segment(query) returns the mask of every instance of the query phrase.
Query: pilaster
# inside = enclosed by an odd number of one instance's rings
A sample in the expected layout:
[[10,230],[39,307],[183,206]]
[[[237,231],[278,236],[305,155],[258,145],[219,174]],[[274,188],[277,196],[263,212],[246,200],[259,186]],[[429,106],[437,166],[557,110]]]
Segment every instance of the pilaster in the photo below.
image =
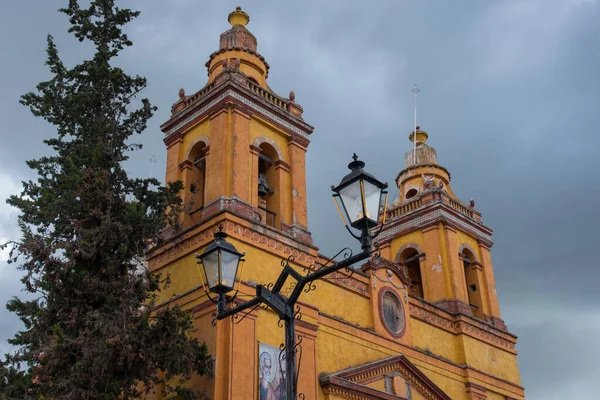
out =
[[283,161],[279,160],[274,165],[280,190],[279,191],[278,202],[280,211],[278,217],[277,226],[281,226],[281,223],[290,224],[291,220],[290,216],[291,212],[291,206],[290,173],[290,168],[288,164]]
[[459,248],[459,244],[456,230],[446,224],[442,224],[443,228],[444,239],[446,244],[446,249],[447,261],[450,272],[451,284],[451,298],[457,299],[467,304],[468,304],[468,295],[466,291],[467,290],[465,282],[466,282],[464,268],[459,256],[457,249]]
[[308,225],[307,220],[306,184],[306,171],[305,162],[306,148],[299,143],[293,140],[289,141],[289,151],[291,163],[291,167],[292,175],[291,179],[292,193],[292,219],[291,223],[306,229]]
[[183,143],[183,139],[181,136],[177,136],[174,140],[170,141],[167,145],[167,160],[165,180],[166,183],[175,182],[179,180],[179,171],[180,157],[181,147]]
[[206,190],[205,199],[207,204],[212,202],[221,196],[230,196],[231,190],[228,184],[230,172],[228,168],[230,165],[230,153],[229,149],[230,135],[229,112],[225,107],[210,116],[211,120],[210,126],[211,148],[211,155],[207,157],[206,170]]
[[232,356],[231,362],[232,366],[232,375],[235,379],[230,380],[231,388],[231,400],[255,400],[257,397],[256,390],[248,390],[247,386],[248,382],[258,382],[258,378],[257,373],[258,369],[257,360],[257,336],[256,332],[257,326],[258,310],[253,310],[239,317],[244,319],[233,325]]
[[215,399],[232,399],[232,387],[233,377],[232,370],[233,352],[232,321],[229,317],[216,324],[215,328],[217,331],[216,338],[215,365]]
[[424,267],[422,270],[422,278],[427,281],[425,289],[426,293],[426,299],[431,302],[436,302],[451,296],[449,289],[450,285],[449,270],[443,259],[444,249],[442,248],[443,240],[441,240],[441,226],[433,225],[422,230],[423,236],[423,246],[425,253],[429,256],[422,262]]
[[233,107],[231,112],[232,128],[232,167],[231,171],[232,185],[232,194],[243,201],[250,202],[250,193],[254,187],[250,185],[252,183],[249,179],[251,172],[249,171],[251,155],[248,150],[250,143],[250,117],[237,107]]
[[251,170],[249,171],[250,187],[249,195],[250,199],[250,203],[252,207],[257,208],[259,204],[258,191],[253,189],[258,187],[258,181],[259,155],[261,151],[260,148],[250,144],[249,156],[251,161],[249,162]]
[[494,275],[491,258],[490,248],[482,241],[478,240],[478,250],[483,269],[487,294],[487,298],[489,303],[489,309],[488,314],[491,323],[500,328],[506,330],[506,326],[501,318],[497,295]]

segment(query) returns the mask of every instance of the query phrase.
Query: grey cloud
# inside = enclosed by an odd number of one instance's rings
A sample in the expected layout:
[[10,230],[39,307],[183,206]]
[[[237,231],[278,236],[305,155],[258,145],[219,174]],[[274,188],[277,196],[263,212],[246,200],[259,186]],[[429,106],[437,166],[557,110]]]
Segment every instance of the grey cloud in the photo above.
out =
[[[599,137],[595,133],[600,122],[597,111],[600,98],[598,39],[599,4],[592,0],[506,0],[489,3],[460,1],[388,1],[373,3],[353,1],[240,2],[252,18],[248,27],[258,39],[258,48],[271,65],[269,85],[284,97],[292,89],[305,110],[304,119],[316,127],[307,156],[309,223],[316,244],[328,255],[352,242],[338,220],[328,188],[342,177],[351,154],[357,151],[371,172],[392,184],[403,166],[404,153],[411,148],[407,137],[412,128],[412,85],[420,84],[419,124],[430,133],[430,144],[437,149],[440,162],[451,171],[453,189],[464,200],[474,197],[486,223],[495,230],[493,256],[501,308],[509,328],[520,336],[520,368],[529,399],[547,399],[567,388],[594,389],[593,374],[600,372],[588,357],[582,357],[587,370],[561,367],[574,364],[578,353],[597,351],[593,328],[570,331],[571,327],[598,318],[597,263],[593,251],[597,247],[600,193],[597,183]],[[162,176],[166,155],[158,126],[165,120],[181,86],[190,94],[206,83],[205,61],[218,46],[218,35],[229,27],[225,17],[238,3],[190,0],[127,2],[123,5],[142,9],[142,15],[129,29],[135,45],[118,60],[125,69],[149,77],[147,95],[160,109],[141,139],[145,147],[127,163],[133,174],[147,175],[151,157],[156,154],[155,175]],[[62,54],[73,62],[84,56],[86,51],[66,34],[67,19],[55,12],[65,1],[49,0],[37,3],[34,11],[26,1],[2,5],[0,28],[2,54],[8,55],[0,67],[0,128],[2,132],[2,167],[16,175],[29,176],[23,161],[46,152],[41,140],[52,133],[51,127],[33,118],[17,99],[47,75],[44,65],[45,34],[55,34]],[[587,310],[575,319],[565,312],[556,314],[555,320],[530,324],[528,315],[538,314],[545,306],[542,299]],[[564,337],[576,342],[571,353]],[[3,338],[13,326],[0,328]]]

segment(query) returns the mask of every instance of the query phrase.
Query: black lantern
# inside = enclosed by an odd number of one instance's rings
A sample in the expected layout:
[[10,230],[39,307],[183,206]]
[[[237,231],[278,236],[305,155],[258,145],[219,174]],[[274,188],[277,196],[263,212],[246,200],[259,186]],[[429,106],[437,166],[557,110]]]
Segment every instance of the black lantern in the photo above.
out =
[[240,253],[233,245],[225,240],[228,235],[222,231],[222,226],[219,226],[219,231],[214,234],[215,240],[209,244],[203,253],[196,256],[202,263],[209,290],[214,293],[222,294],[230,292],[233,288],[239,264],[244,254]]
[[353,161],[347,167],[352,171],[345,176],[337,187],[331,187],[334,192],[334,199],[339,198],[346,216],[352,227],[364,231],[372,228],[378,225],[380,210],[382,202],[387,193],[384,189],[387,188],[387,183],[383,183],[378,180],[372,175],[363,170],[365,163],[359,160],[356,154],[353,154]]

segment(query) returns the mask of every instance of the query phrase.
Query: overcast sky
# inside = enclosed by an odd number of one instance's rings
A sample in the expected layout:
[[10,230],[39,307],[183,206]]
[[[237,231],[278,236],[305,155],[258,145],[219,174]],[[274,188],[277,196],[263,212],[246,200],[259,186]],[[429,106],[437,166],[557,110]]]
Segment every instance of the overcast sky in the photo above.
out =
[[[129,72],[149,78],[148,98],[160,108],[140,139],[144,146],[126,165],[131,174],[163,177],[166,154],[159,125],[167,119],[180,86],[191,94],[206,84],[205,61],[218,46],[219,34],[229,28],[226,17],[239,4],[252,17],[248,28],[258,38],[258,50],[270,63],[269,87],[284,97],[293,89],[306,121],[315,127],[307,157],[309,224],[316,245],[329,255],[352,241],[339,222],[328,188],[343,176],[351,153],[357,152],[371,173],[390,183],[395,196],[394,178],[403,167],[404,153],[411,148],[407,138],[412,126],[412,86],[419,83],[419,123],[430,135],[429,144],[437,149],[439,162],[452,172],[452,189],[466,202],[473,196],[486,224],[495,231],[492,253],[502,316],[511,331],[519,336],[518,360],[528,399],[594,399],[600,391],[600,299],[598,262],[592,250],[599,245],[600,201],[599,167],[600,85],[600,0],[524,0],[270,1],[130,0],[122,4],[143,11],[128,29],[135,46],[123,53],[118,62]],[[20,191],[20,181],[33,177],[24,162],[49,152],[40,141],[53,134],[52,127],[18,104],[19,96],[49,76],[44,64],[47,33],[54,34],[62,57],[68,64],[79,61],[90,53],[67,33],[67,18],[55,11],[68,0],[20,0],[0,3],[0,200]],[[19,273],[5,263],[6,254],[0,254],[0,304],[20,293]],[[2,202],[0,206],[0,239],[18,239],[15,211]],[[20,328],[19,320],[2,308],[0,312],[0,352],[8,351],[7,338]]]

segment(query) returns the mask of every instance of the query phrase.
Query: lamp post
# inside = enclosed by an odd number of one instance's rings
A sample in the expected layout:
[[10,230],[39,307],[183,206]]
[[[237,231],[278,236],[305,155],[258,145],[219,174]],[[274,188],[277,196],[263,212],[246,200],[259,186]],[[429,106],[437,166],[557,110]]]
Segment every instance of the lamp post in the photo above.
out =
[[[364,171],[365,164],[354,153],[353,160],[348,166],[351,172],[343,178],[339,185],[331,187],[336,206],[345,225],[351,235],[360,241],[361,252],[334,263],[303,275],[297,271],[286,261],[284,268],[273,286],[256,285],[256,297],[228,310],[225,295],[232,291],[239,264],[244,254],[236,250],[234,246],[226,241],[227,234],[223,232],[221,226],[215,235],[215,239],[202,254],[196,256],[202,265],[208,288],[207,295],[217,306],[216,320],[221,320],[263,303],[276,312],[285,325],[285,344],[283,349],[287,375],[285,380],[287,400],[297,399],[297,377],[295,352],[297,345],[295,330],[295,305],[302,291],[309,292],[314,286],[309,285],[314,281],[343,268],[349,269],[353,264],[367,259],[372,253],[372,239],[379,233],[372,235],[370,231],[378,225],[383,200],[383,216],[387,202],[387,184],[379,181],[372,175]],[[281,290],[288,277],[292,277],[297,282],[288,296],[282,295]],[[351,227],[359,231],[358,236],[347,226],[346,219]],[[213,299],[208,292],[216,293],[217,298]],[[342,207],[337,203],[339,198]]]

